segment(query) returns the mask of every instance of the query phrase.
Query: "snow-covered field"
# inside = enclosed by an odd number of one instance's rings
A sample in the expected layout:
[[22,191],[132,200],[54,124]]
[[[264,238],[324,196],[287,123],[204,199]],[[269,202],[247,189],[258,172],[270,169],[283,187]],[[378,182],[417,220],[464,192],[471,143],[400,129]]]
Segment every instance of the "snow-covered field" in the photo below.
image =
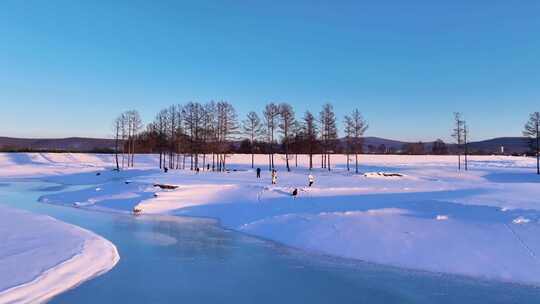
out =
[[[360,157],[362,174],[347,173],[344,156],[332,156],[332,162],[337,165],[332,172],[318,168],[312,171],[316,181],[312,187],[307,187],[307,157],[299,157],[298,167],[291,160],[292,172],[285,172],[283,156],[276,156],[278,165],[278,184],[271,185],[264,154],[256,156],[257,166],[263,169],[261,179],[256,179],[254,170],[250,166],[251,155],[235,155],[226,161],[232,170],[226,173],[170,170],[167,174],[157,170],[157,155],[140,155],[136,157],[136,168],[119,172],[110,171],[114,159],[110,155],[37,153],[33,154],[0,154],[0,177],[10,178],[37,177],[51,182],[88,185],[87,189],[43,196],[39,201],[76,207],[128,213],[137,205],[145,213],[187,215],[217,218],[225,227],[312,251],[401,267],[540,285],[540,178],[533,173],[534,160],[529,158],[497,156],[470,156],[469,172],[457,172],[455,156],[414,156],[364,155]],[[176,190],[164,190],[154,187],[155,183],[177,185]],[[295,187],[300,191],[297,199],[290,196]],[[387,176],[383,173],[397,173],[402,176]],[[315,157],[315,165],[319,164],[321,157]]]
[[115,246],[111,243],[89,231],[61,222],[49,217],[0,206],[0,303],[35,303],[42,302],[84,281],[109,270],[117,263],[119,256]]

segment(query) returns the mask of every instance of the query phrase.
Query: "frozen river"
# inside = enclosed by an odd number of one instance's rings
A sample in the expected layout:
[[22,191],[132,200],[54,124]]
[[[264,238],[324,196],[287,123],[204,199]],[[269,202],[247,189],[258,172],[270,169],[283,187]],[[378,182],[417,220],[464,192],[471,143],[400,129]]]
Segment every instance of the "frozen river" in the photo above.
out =
[[38,213],[50,215],[58,219],[90,230],[108,239],[116,245],[121,257],[120,262],[109,272],[51,299],[51,303],[168,303],[172,302],[199,303],[449,303],[538,303],[540,299],[540,288],[522,285],[478,280],[464,277],[406,270],[308,253],[232,231],[222,229],[214,220],[168,216],[147,216],[133,217],[128,215],[93,212],[72,208],[38,203],[37,198],[43,194],[66,190],[59,186],[37,182],[5,182],[0,188],[0,203]]

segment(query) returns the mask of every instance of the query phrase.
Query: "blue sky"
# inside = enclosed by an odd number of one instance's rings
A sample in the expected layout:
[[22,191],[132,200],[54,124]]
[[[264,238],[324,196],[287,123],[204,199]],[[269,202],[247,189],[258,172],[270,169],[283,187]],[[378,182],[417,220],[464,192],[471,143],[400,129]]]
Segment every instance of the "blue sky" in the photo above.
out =
[[120,111],[134,108],[140,111],[145,122],[149,122],[158,110],[171,104],[191,101],[228,100],[236,106],[240,117],[252,109],[260,112],[266,102],[291,102],[299,116],[307,109],[317,112],[323,103],[332,102],[339,118],[357,106],[370,123],[369,135],[406,140],[449,139],[453,111],[462,111],[468,121],[473,139],[519,135],[529,112],[540,110],[540,1],[457,0],[451,1],[414,0],[402,1],[123,1],[76,1],[72,0],[38,1],[3,0],[0,4],[0,136],[47,137],[82,136],[109,137],[111,121]]

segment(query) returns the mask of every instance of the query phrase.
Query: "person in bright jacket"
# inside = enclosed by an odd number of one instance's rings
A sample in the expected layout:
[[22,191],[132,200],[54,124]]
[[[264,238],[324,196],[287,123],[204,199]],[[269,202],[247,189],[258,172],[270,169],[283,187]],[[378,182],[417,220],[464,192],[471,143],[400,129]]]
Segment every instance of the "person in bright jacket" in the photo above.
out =
[[276,184],[277,182],[277,172],[276,170],[272,170],[271,176],[272,184]]
[[308,186],[311,187],[313,185],[314,181],[314,176],[311,174],[309,174],[308,177]]

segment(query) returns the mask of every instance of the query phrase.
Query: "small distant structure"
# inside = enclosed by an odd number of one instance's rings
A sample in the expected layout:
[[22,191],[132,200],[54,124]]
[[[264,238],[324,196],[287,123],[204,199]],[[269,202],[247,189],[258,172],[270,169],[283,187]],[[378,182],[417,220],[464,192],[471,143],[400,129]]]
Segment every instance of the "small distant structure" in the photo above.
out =
[[506,153],[505,152],[504,146],[500,146],[500,153],[502,154]]

